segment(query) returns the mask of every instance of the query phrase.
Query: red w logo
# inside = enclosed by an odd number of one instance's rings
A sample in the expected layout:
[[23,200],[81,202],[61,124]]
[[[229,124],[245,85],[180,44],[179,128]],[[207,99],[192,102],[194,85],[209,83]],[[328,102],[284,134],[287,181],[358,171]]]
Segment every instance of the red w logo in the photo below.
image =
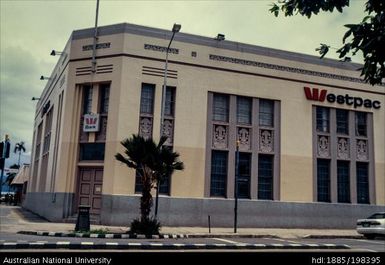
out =
[[321,90],[319,94],[319,88],[313,88],[311,92],[311,89],[308,87],[304,87],[305,94],[307,99],[310,100],[318,101],[323,102],[325,100],[327,91],[325,90]]
[[89,125],[95,125],[97,121],[97,118],[86,118],[86,124]]

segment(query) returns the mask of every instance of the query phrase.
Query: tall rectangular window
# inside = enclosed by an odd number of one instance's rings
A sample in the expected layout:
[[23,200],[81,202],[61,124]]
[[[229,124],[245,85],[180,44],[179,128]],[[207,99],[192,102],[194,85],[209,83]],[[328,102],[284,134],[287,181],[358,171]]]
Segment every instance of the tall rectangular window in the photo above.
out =
[[355,122],[356,136],[367,136],[367,114],[364,112],[356,112],[355,115]]
[[155,85],[151,84],[142,84],[141,96],[140,107],[140,113],[153,114],[154,102]]
[[325,159],[317,159],[317,200],[320,202],[329,202],[331,201],[330,194],[330,161]]
[[[164,176],[163,177],[163,178],[161,182],[160,181],[159,193],[162,194],[166,195],[170,195],[170,185],[172,175],[168,174]],[[162,147],[165,148],[167,148],[172,151],[173,151],[173,147],[171,146],[166,146],[166,145]]]
[[338,202],[343,203],[350,203],[350,175],[349,162],[347,161],[337,161],[337,182]]
[[142,180],[140,174],[139,175],[137,171],[136,170],[135,179],[135,193],[141,193],[143,188]]
[[251,154],[247,153],[239,153],[239,172],[237,184],[237,194],[239,198],[250,198],[250,185],[251,165]]
[[252,102],[251,98],[245,97],[237,97],[237,122],[240,124],[251,124]]
[[92,86],[86,85],[88,86],[84,86],[83,104],[83,114],[86,114],[91,113],[92,105],[92,97],[93,91]]
[[102,85],[101,86],[100,106],[100,113],[105,114],[109,113],[108,112],[109,104],[109,94],[110,88],[109,84],[104,84]]
[[170,184],[171,176],[169,175],[165,175],[163,179],[160,184],[159,191],[160,194],[169,195],[170,195]]
[[259,125],[262,126],[273,127],[274,125],[274,102],[270,100],[266,100],[262,99],[260,100],[259,101]]
[[213,120],[218,121],[228,122],[229,118],[229,97],[228,95],[218,94],[214,94],[213,101]]
[[273,198],[273,156],[267,155],[259,155],[258,164],[258,199],[267,200],[272,200]]
[[359,162],[358,161],[356,165],[357,189],[357,203],[368,204],[370,203],[369,196],[369,186],[368,173],[369,175],[368,168],[368,163]]
[[347,110],[337,109],[336,112],[337,133],[344,134],[348,135],[349,133],[349,121],[348,123],[349,117],[349,113]]
[[174,116],[175,100],[175,87],[167,87],[166,92],[165,106],[165,110],[164,114],[167,116]]
[[318,132],[329,132],[329,109],[324,107],[317,107],[316,110],[316,128]]
[[210,194],[211,196],[215,196],[226,197],[227,171],[228,154],[224,151],[214,151],[213,149],[212,153],[211,164],[211,175]]

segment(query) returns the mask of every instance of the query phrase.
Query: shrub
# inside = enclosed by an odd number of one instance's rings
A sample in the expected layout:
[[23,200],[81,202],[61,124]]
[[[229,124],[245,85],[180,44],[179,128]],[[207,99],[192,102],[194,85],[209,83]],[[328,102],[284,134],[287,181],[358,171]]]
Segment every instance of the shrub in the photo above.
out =
[[134,219],[131,224],[129,233],[131,234],[135,234],[154,235],[158,235],[160,230],[161,225],[159,221],[156,220],[158,219],[152,218],[154,219],[148,218],[150,219],[139,220],[141,219]]

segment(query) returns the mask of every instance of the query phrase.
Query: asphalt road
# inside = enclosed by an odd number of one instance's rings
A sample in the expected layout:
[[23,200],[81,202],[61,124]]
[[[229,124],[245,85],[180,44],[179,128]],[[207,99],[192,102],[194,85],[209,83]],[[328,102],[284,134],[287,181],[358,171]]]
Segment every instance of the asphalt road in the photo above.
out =
[[[41,236],[17,234],[4,232],[0,232],[0,243],[8,242],[23,243],[47,243],[68,242],[73,243],[92,242],[96,244],[105,243],[115,243],[124,244],[128,243],[147,244],[159,243],[162,244],[207,244],[211,245],[218,244],[232,245],[237,244],[263,244],[268,245],[274,244],[278,246],[283,245],[308,244],[308,245],[317,244],[327,244],[346,245],[351,248],[341,251],[372,252],[385,252],[385,238],[376,238],[375,240],[357,239],[342,238],[330,239],[309,239],[303,238],[299,239],[265,238],[189,238],[167,239],[124,239],[88,238],[66,237]],[[301,251],[301,249],[296,249],[296,251]]]

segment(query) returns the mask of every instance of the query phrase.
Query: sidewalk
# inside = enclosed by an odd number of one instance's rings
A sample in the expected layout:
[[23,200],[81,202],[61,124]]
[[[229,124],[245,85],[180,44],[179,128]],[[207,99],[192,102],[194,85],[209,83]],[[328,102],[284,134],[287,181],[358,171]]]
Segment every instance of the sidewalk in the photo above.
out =
[[[340,229],[299,229],[273,228],[237,228],[237,234],[233,234],[233,228],[211,228],[211,234],[207,227],[161,227],[161,234],[170,235],[180,235],[177,237],[266,237],[289,238],[361,238],[361,236],[353,229],[342,230]],[[57,233],[69,233],[74,232],[75,224],[71,223],[57,223],[49,222],[17,206],[8,206],[0,205],[0,214],[1,218],[0,227],[0,232],[16,233],[21,231],[34,232],[49,232],[53,236]],[[100,230],[104,231],[108,234],[124,234],[128,231],[128,227],[117,226],[91,225],[91,231]]]

